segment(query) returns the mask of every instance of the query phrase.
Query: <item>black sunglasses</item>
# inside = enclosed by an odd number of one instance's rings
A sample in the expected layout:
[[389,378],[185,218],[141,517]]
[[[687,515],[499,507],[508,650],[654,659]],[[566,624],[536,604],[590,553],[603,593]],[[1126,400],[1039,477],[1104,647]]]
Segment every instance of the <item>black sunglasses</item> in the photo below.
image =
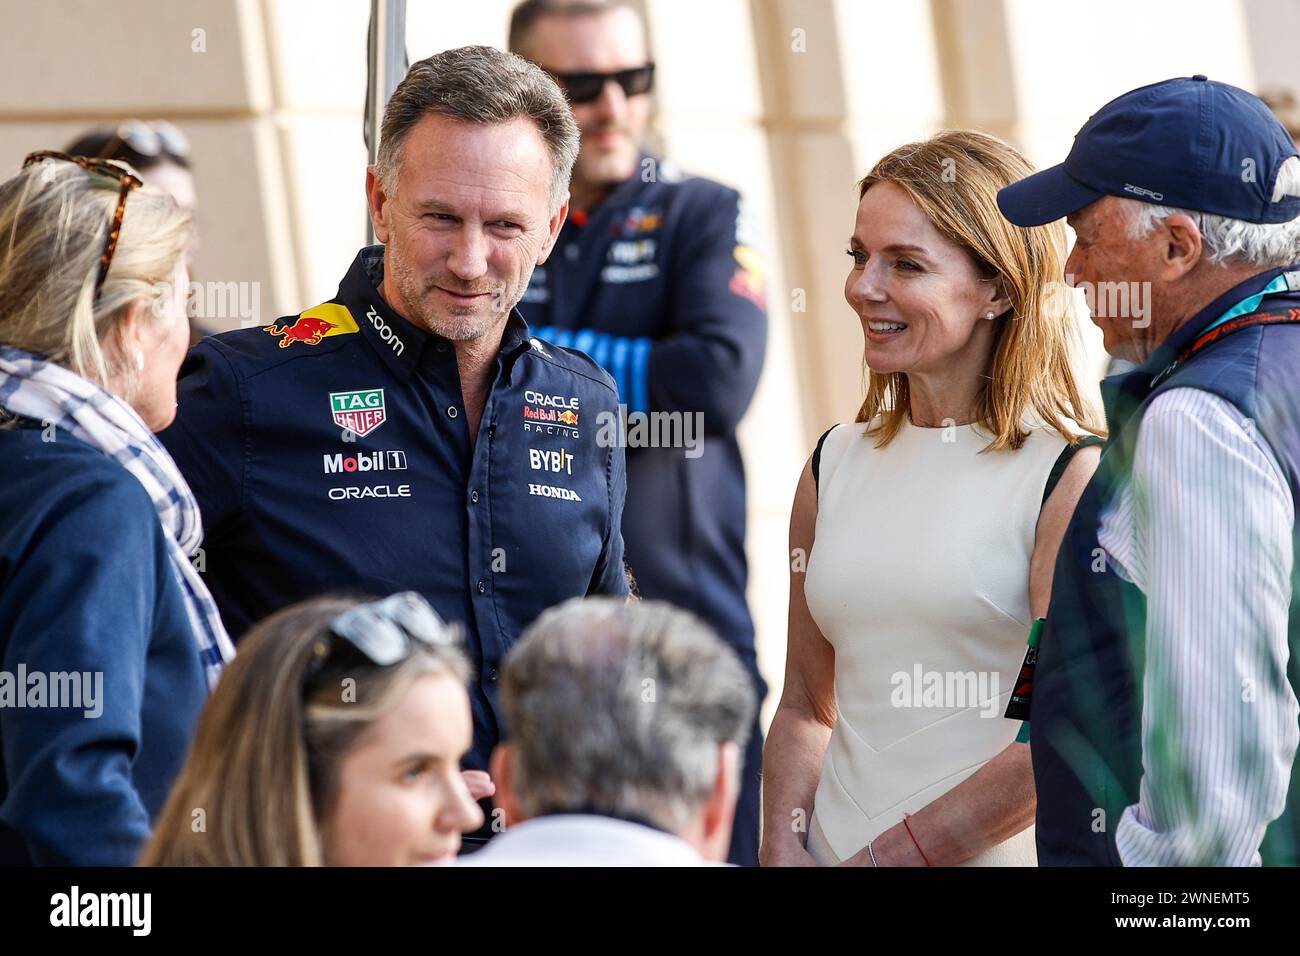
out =
[[561,73],[548,70],[565,92],[572,104],[585,104],[595,101],[601,96],[608,81],[616,82],[628,98],[649,93],[653,86],[654,63],[650,62],[643,66],[609,73],[595,72],[583,72]]
[[379,667],[391,666],[409,657],[416,643],[432,648],[458,646],[459,634],[455,628],[447,626],[423,597],[416,592],[406,591],[379,600],[357,605],[337,616],[330,624],[327,633],[313,646],[313,656],[304,676],[304,697],[341,645],[351,648],[372,664]]

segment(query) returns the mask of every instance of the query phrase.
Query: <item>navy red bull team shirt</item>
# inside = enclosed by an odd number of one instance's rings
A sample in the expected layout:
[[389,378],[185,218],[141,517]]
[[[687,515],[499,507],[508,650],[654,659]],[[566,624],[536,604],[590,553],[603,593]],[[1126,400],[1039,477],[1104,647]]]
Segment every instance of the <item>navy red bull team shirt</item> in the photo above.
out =
[[517,311],[509,317],[475,443],[471,448],[453,345],[399,317],[381,297],[383,248],[362,249],[331,301],[269,325],[207,337],[192,350],[181,370],[177,420],[161,436],[200,502],[206,535],[198,561],[228,628],[235,637],[278,608],[328,591],[382,595],[408,589],[420,591],[446,620],[463,624],[475,676],[469,688],[476,736],[465,766],[483,770],[502,731],[495,690],[501,661],[522,630],[543,610],[574,596],[627,593],[620,522],[626,485],[623,449],[596,442],[602,413],[617,415],[617,396],[611,377],[584,355],[534,340]]

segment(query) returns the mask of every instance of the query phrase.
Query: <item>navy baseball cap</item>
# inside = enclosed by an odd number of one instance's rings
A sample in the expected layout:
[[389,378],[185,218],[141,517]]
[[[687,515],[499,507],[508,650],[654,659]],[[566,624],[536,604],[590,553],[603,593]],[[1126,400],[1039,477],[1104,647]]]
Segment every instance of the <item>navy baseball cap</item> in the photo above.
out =
[[1285,223],[1300,216],[1300,197],[1286,196],[1278,202],[1271,201],[1279,168],[1298,151],[1283,125],[1260,100],[1246,91],[1199,75],[1168,80],[1128,92],[1106,104],[1077,132],[1070,153],[1062,164],[1040,171],[1000,190],[996,201],[1005,218],[1019,226],[1038,226],[1072,214],[1107,194],[1258,223]]

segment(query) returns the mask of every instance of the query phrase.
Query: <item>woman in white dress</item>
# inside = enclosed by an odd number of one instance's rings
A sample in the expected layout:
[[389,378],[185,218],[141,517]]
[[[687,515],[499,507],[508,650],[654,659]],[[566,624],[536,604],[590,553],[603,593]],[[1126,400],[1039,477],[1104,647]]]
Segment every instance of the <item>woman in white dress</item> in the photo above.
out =
[[783,693],[765,746],[763,865],[1034,865],[1034,787],[1028,745],[1017,740],[1022,724],[1003,717],[1034,618],[1046,616],[1055,554],[1068,519],[1097,462],[1100,431],[1077,388],[1071,366],[1077,334],[1070,296],[1061,283],[1066,241],[1061,224],[1026,230],[1006,222],[996,209],[996,191],[1033,171],[1022,155],[998,139],[971,131],[947,131],[923,143],[904,146],[882,159],[862,182],[844,296],[863,325],[869,391],[855,421],[826,432],[801,476],[792,511],[788,657]]

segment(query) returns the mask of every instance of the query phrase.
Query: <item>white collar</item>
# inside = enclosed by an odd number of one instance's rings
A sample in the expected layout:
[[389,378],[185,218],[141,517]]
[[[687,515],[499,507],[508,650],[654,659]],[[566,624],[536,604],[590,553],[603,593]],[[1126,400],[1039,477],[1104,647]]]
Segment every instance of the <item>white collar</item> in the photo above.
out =
[[694,848],[677,836],[636,823],[608,817],[583,814],[556,814],[534,818],[512,826],[482,849],[459,860],[460,864],[487,865],[694,866],[707,864]]

